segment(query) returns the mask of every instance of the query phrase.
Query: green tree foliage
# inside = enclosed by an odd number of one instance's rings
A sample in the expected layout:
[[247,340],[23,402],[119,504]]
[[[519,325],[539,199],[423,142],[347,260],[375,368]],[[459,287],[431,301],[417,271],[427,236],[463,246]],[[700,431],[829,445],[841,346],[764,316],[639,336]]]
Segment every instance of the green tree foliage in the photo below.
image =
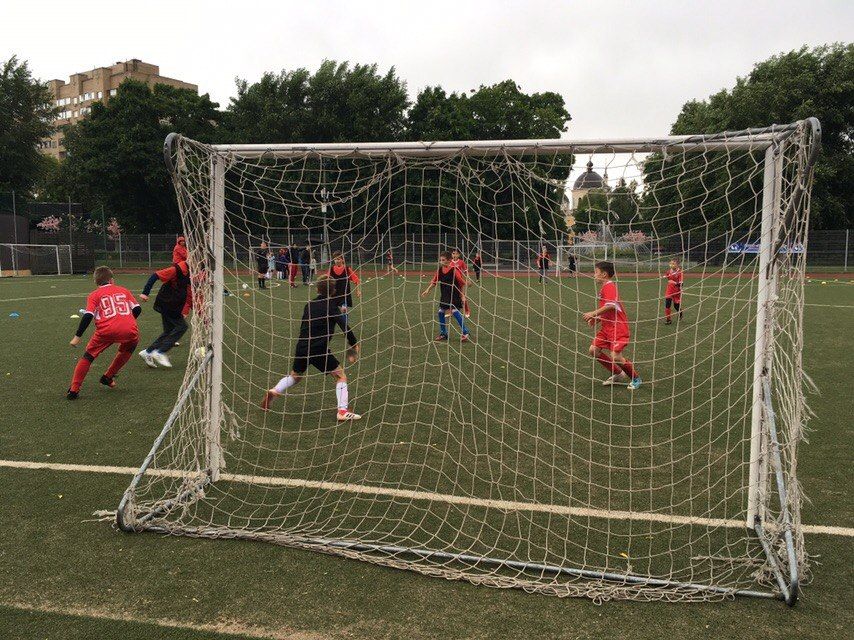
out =
[[641,230],[644,226],[643,213],[640,207],[640,197],[636,180],[628,183],[621,178],[616,187],[612,189],[592,189],[580,198],[574,213],[577,223],[576,231],[594,229],[602,222],[620,229],[630,229]]
[[[765,126],[775,123],[788,123],[815,115],[822,122],[822,152],[816,165],[810,225],[816,229],[832,229],[850,227],[854,222],[854,89],[854,44],[834,44],[809,49],[805,47],[773,57],[756,65],[746,78],[738,78],[732,90],[723,90],[705,100],[693,100],[686,103],[671,130],[673,134],[707,133]],[[661,157],[653,156],[646,164],[646,181],[648,187],[668,183],[667,189],[653,189],[647,194],[664,202],[676,196],[674,171],[695,168],[663,164]],[[728,202],[744,202],[750,194],[721,191],[721,197]],[[683,185],[682,199],[700,187],[698,179],[696,185]],[[699,221],[716,213],[712,208],[702,213],[695,211]],[[734,211],[736,225],[751,208],[746,206],[742,212]],[[706,171],[706,182],[724,179]],[[758,176],[752,176],[752,182],[761,181],[761,168]]]
[[[571,119],[562,96],[553,92],[527,94],[511,79],[489,86],[482,86],[468,95],[464,93],[447,93],[440,87],[428,87],[421,91],[409,113],[407,137],[411,140],[485,140],[558,138]],[[441,200],[439,190],[428,188],[422,197],[433,208],[428,210],[426,223],[452,222],[447,213],[458,211],[460,201],[494,216],[495,223],[484,229],[472,228],[469,232],[528,240],[533,229],[536,236],[541,219],[548,228],[562,228],[564,223],[558,207],[564,192],[554,184],[567,178],[566,171],[570,158],[561,156],[552,162],[542,159],[525,158],[524,162],[542,181],[534,179],[527,190],[519,190],[518,177],[505,167],[487,171],[477,170],[465,177],[455,189],[442,191]],[[472,219],[465,218],[470,225],[483,224],[483,220]]]
[[21,62],[13,56],[0,66],[0,191],[14,190],[25,195],[30,192],[45,168],[44,158],[37,150],[38,143],[53,132],[52,121],[57,113],[52,96],[47,86],[33,78],[26,62]]
[[237,79],[237,97],[232,99],[227,111],[226,126],[231,140],[249,143],[328,142],[381,140],[399,140],[405,132],[405,113],[409,105],[405,82],[398,78],[393,67],[383,75],[379,74],[376,65],[353,65],[326,60],[314,74],[305,69],[264,74],[258,82],[250,84],[244,80]]
[[68,154],[61,177],[56,181],[71,191],[70,195],[92,208],[102,205],[128,231],[174,231],[180,225],[174,193],[163,160],[163,142],[168,132],[177,131],[201,141],[214,141],[218,138],[217,123],[220,117],[216,103],[211,102],[207,94],[198,97],[194,92],[165,85],[156,85],[153,89],[141,82],[126,79],[108,104],[94,103],[89,117],[66,129],[65,144]]

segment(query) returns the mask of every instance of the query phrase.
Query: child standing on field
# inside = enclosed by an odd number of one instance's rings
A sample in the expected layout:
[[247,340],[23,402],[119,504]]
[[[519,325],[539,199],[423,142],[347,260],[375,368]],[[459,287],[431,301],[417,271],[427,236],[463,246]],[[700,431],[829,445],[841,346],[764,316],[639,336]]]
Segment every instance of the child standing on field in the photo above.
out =
[[129,290],[114,283],[112,271],[105,265],[94,270],[94,280],[97,287],[87,298],[86,308],[76,333],[69,343],[76,347],[80,342],[83,334],[94,318],[96,328],[94,334],[87,344],[85,352],[76,365],[67,395],[68,400],[77,400],[83,382],[93,361],[107,348],[113,344],[119,345],[116,355],[105,373],[100,380],[101,384],[111,388],[116,386],[115,377],[131,357],[139,339],[137,319],[141,312],[141,308]]
[[681,320],[683,316],[681,309],[681,300],[683,280],[683,274],[679,263],[676,259],[672,259],[669,264],[670,267],[664,276],[667,280],[665,295],[665,324],[672,324],[671,315],[671,305],[678,314],[678,318]]
[[626,383],[630,390],[638,390],[642,381],[632,363],[621,354],[630,341],[630,331],[627,316],[619,296],[616,284],[613,280],[615,271],[613,263],[605,261],[596,262],[594,269],[594,279],[601,287],[599,294],[599,305],[597,309],[583,314],[583,318],[592,327],[598,322],[600,327],[590,347],[589,353],[604,367],[613,374],[602,384],[606,386]]

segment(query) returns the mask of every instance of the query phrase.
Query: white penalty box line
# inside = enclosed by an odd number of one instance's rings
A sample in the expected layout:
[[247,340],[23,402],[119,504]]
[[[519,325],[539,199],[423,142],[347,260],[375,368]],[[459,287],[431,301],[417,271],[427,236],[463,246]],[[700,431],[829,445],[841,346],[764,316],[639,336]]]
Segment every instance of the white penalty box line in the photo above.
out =
[[[539,512],[561,515],[684,525],[693,525],[713,527],[744,528],[744,520],[694,517],[648,512],[634,512],[618,510],[608,510],[550,504],[477,498],[447,494],[344,483],[272,476],[257,476],[222,472],[218,478],[223,481],[292,488],[307,488],[341,492],[439,502],[459,505],[492,508],[506,511]],[[133,475],[139,470],[131,467],[11,460],[0,460],[0,468],[128,475]],[[804,533],[854,537],[854,528],[820,525],[802,525]],[[160,477],[183,478],[196,474],[178,470],[148,469],[145,474]]]

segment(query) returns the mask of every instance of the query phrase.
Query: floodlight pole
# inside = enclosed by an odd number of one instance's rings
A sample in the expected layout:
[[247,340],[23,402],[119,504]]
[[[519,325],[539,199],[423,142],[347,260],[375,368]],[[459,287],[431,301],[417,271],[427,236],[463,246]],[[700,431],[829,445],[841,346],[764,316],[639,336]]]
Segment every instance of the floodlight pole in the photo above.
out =
[[773,254],[780,223],[783,151],[781,143],[768,146],[765,154],[759,263],[753,380],[748,499],[746,526],[752,529],[757,520],[764,521],[767,502],[768,460],[768,434],[764,424],[765,416],[763,409],[763,385],[766,380],[770,387],[773,346],[773,313],[777,295],[777,259]]

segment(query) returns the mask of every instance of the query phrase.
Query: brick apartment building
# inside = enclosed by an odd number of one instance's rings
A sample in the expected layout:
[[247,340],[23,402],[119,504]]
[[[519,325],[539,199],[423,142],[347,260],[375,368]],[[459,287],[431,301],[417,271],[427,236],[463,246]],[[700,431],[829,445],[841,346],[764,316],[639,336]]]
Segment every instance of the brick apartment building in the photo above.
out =
[[60,159],[65,157],[63,125],[76,123],[90,112],[92,103],[98,101],[106,103],[117,93],[120,84],[128,78],[144,82],[151,86],[162,84],[197,92],[199,86],[160,75],[158,66],[135,59],[123,62],[119,62],[109,67],[103,67],[71,75],[68,83],[58,79],[50,80],[48,85],[54,96],[55,105],[60,108],[59,116],[55,122],[57,129],[51,137],[40,144],[40,150],[44,153]]

